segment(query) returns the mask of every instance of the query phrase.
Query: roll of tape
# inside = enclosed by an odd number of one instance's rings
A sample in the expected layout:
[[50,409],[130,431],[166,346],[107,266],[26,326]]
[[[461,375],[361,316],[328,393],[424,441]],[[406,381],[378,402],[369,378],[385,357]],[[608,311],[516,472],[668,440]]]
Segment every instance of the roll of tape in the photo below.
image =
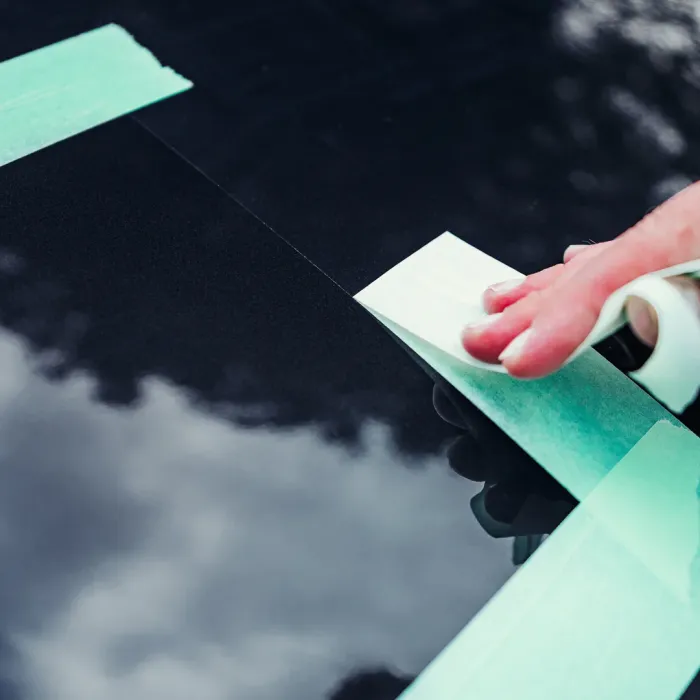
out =
[[696,398],[700,385],[700,304],[694,291],[674,284],[670,280],[659,278],[646,278],[627,286],[628,297],[635,296],[647,302],[655,309],[658,319],[658,339],[653,352],[641,369],[630,375],[673,411],[680,412]]

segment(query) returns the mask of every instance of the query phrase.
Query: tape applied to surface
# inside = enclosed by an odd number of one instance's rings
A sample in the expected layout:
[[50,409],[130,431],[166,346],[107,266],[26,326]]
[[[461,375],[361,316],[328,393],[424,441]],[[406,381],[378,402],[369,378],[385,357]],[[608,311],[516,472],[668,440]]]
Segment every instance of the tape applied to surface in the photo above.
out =
[[[700,475],[700,439],[683,427],[665,408],[593,350],[584,351],[553,376],[525,383],[467,357],[460,344],[460,329],[482,313],[479,297],[488,285],[520,274],[447,233],[411,256],[354,297],[402,341],[497,424],[582,503],[512,579],[402,696],[403,700],[483,700],[561,698],[569,700],[674,700],[680,696],[700,665],[698,518],[697,486]],[[588,342],[600,339],[620,326],[622,304],[630,291],[649,300],[659,311],[664,347],[656,352],[646,384],[663,390],[671,403],[687,400],[689,393],[663,373],[670,353],[685,352],[671,338],[685,325],[683,339],[687,348],[689,323],[698,326],[696,312],[682,301],[662,278],[666,275],[693,273],[696,263],[653,276],[613,298]],[[678,361],[696,377],[698,364],[685,355]]]
[[0,63],[0,165],[6,164],[59,141],[145,106],[188,89],[193,84],[168,68],[163,67],[152,54],[142,47],[123,29],[116,25],[109,25]]
[[700,666],[700,512],[697,489],[700,472],[700,439],[685,429],[660,421],[651,430],[571,514],[475,618],[401,696],[401,700],[535,700],[564,698],[571,700],[675,700],[680,697]]
[[[481,295],[487,286],[508,279],[522,277],[520,273],[467,244],[451,234],[445,233],[394,267],[354,297],[376,315],[387,319],[451,356],[466,366],[506,374],[502,366],[482,362],[468,355],[460,343],[461,332],[465,324],[484,316],[480,301]],[[700,259],[641,277],[613,293],[602,309],[596,326],[571,357],[570,362],[587,351],[592,346],[617,330],[625,323],[624,307],[628,297],[635,296],[647,301],[656,309],[659,319],[659,337],[655,350],[641,369],[632,375],[673,411],[680,412],[693,400],[700,386],[700,308],[695,295],[665,281],[667,277],[695,274],[700,270]]]

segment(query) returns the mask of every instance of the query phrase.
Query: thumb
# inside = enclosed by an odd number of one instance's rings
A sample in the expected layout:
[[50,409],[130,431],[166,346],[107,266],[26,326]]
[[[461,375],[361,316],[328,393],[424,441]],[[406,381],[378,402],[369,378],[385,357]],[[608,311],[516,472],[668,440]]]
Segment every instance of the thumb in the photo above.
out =
[[[637,297],[631,297],[626,304],[626,312],[630,328],[639,340],[649,347],[654,347],[658,338],[658,317],[655,309],[645,301]],[[674,277],[667,280],[683,293],[684,297],[694,306],[700,317],[700,288],[698,281],[684,277]]]
[[642,342],[649,347],[654,347],[658,337],[658,317],[654,308],[648,303],[637,297],[631,297],[626,305],[626,313],[630,327],[636,337]]

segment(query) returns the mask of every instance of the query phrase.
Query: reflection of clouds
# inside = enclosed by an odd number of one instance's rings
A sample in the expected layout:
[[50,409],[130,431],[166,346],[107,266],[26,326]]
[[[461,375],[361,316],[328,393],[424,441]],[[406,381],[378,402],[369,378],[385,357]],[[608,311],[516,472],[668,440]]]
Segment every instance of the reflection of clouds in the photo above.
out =
[[320,698],[355,667],[389,665],[409,675],[418,672],[510,574],[508,544],[491,542],[469,515],[468,502],[474,487],[452,475],[444,462],[425,458],[410,468],[396,459],[383,428],[368,429],[363,452],[355,456],[321,441],[312,429],[268,433],[248,432],[192,407],[180,391],[157,380],[147,382],[140,408],[121,411],[91,402],[92,380],[82,376],[54,384],[29,373],[22,348],[5,333],[0,339],[0,442],[2,458],[0,541],[4,567],[0,587],[0,608],[8,635],[17,645],[35,697],[77,700],[99,698],[297,699]]
[[612,107],[630,121],[638,136],[648,142],[659,151],[670,156],[680,156],[686,151],[686,143],[684,137],[667,116],[663,115],[657,108],[646,104],[628,90],[618,87],[612,87],[609,93],[609,99]]
[[653,61],[660,62],[676,55],[686,55],[694,51],[700,30],[700,9],[694,0],[567,0],[559,14],[556,25],[558,36],[574,49],[584,50],[595,49],[601,41],[612,35],[617,36],[632,44],[647,50]]
[[[692,0],[565,0],[554,19],[554,34],[566,53],[577,54],[596,71],[601,68],[609,83],[604,89],[603,99],[624,125],[622,140],[629,153],[654,180],[648,184],[647,207],[656,206],[691,182],[697,163],[695,130],[697,123],[696,93],[700,82],[700,4]],[[572,103],[572,122],[588,109],[585,95],[578,101],[578,94],[557,84],[556,93],[563,103]],[[604,183],[598,182],[595,187],[575,182],[577,190],[588,193],[594,190],[605,191]],[[629,173],[625,180],[635,180]]]
[[657,182],[652,191],[652,200],[655,204],[659,204],[679,192],[692,183],[691,179],[684,175],[672,175]]
[[[643,48],[653,60],[678,54],[687,55],[695,52],[695,39],[700,39],[700,13],[689,3],[652,0],[568,0],[559,16],[556,27],[558,35],[569,47],[595,52],[601,50],[603,39],[613,36],[625,43]],[[668,115],[663,114],[657,105],[649,104],[624,86],[610,86],[607,99],[614,110],[628,120],[638,137],[661,153],[674,157],[683,156],[687,146],[684,136]]]
[[595,41],[603,28],[619,20],[619,11],[614,0],[569,0],[565,5],[558,18],[556,29],[560,37],[573,47],[580,49],[589,49]]

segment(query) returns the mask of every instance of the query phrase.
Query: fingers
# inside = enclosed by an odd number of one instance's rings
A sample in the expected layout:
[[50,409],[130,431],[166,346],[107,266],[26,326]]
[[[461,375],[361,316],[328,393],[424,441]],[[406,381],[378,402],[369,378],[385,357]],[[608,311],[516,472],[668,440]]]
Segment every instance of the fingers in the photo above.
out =
[[535,378],[546,376],[560,367],[585,339],[597,320],[597,315],[590,304],[584,304],[574,313],[568,302],[566,306],[547,309],[540,308],[528,328],[519,335],[515,336],[499,356],[499,360],[511,376],[523,378]]
[[470,325],[465,331],[463,338],[463,345],[471,355],[480,360],[491,363],[497,363],[501,354],[515,337],[528,328],[539,310],[542,297],[540,293],[550,287],[565,275],[571,274],[585,261],[597,252],[598,246],[585,246],[586,250],[574,256],[569,263],[556,265],[529,276],[525,279],[508,281],[493,286],[486,290],[483,297],[483,305],[487,311],[491,315],[479,323]]
[[482,361],[490,363],[497,363],[501,354],[514,338],[528,329],[539,308],[541,297],[539,292],[534,291],[510,306],[503,312],[488,316],[480,322],[469,326],[465,330],[462,338],[463,346],[472,356]]
[[658,317],[654,309],[648,303],[637,297],[633,297],[627,302],[626,311],[629,323],[632,330],[636,337],[649,347],[654,347],[658,337]]
[[598,254],[607,248],[612,242],[612,241],[588,245],[587,244],[579,245],[571,245],[565,250],[563,258],[565,263],[569,263],[575,258],[587,257]]
[[533,292],[549,287],[562,273],[565,265],[559,264],[529,276],[524,279],[508,280],[487,288],[482,298],[482,305],[489,314],[500,313],[506,308]]
[[532,292],[548,288],[566,271],[570,270],[603,251],[610,244],[608,242],[590,245],[571,246],[565,251],[564,258],[565,265],[559,264],[541,271],[529,276],[524,279],[508,280],[489,287],[485,292],[482,298],[484,309],[489,313],[498,313]]
[[578,244],[569,246],[565,251],[563,258],[564,262],[566,263],[573,259],[577,255],[587,250],[590,246],[586,244]]
[[[691,186],[656,209],[638,224],[614,241],[569,253],[569,262],[557,268],[551,268],[527,279],[520,287],[508,291],[516,301],[503,305],[503,297],[491,297],[490,304],[505,309],[493,319],[467,331],[464,337],[465,348],[476,357],[491,362],[498,358],[512,376],[527,378],[541,377],[558,369],[584,340],[593,328],[603,305],[613,291],[642,275],[700,257],[700,184]],[[638,331],[645,340],[654,341],[654,319],[644,318],[644,309],[635,309],[633,304],[632,311]]]

